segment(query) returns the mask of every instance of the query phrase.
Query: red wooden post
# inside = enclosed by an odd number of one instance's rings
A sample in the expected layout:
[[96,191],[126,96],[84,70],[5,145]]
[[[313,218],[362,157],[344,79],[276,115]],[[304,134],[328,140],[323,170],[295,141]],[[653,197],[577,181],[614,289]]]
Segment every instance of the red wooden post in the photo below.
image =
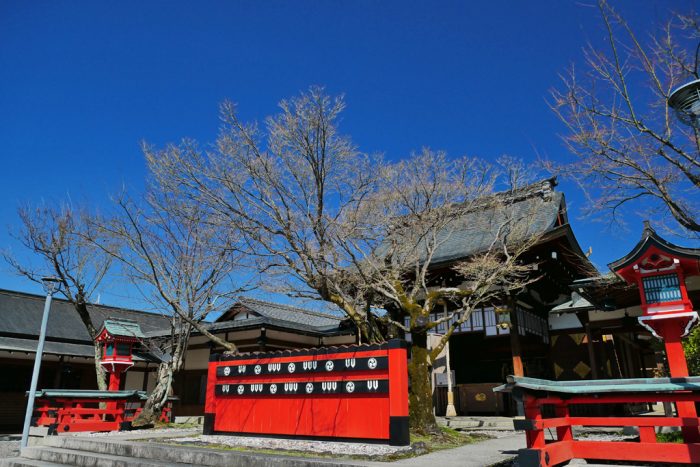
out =
[[[572,429],[571,424],[567,422],[567,424],[556,428],[557,432],[557,441],[568,441],[573,439]],[[569,419],[569,409],[567,401],[562,401],[561,405],[557,405],[555,408],[555,414],[557,418]]]
[[[700,275],[700,250],[680,247],[674,245],[658,236],[646,221],[641,240],[628,255],[610,264],[610,269],[629,284],[636,284],[639,290],[641,305],[643,316],[639,317],[639,322],[658,338],[664,341],[671,377],[688,377],[688,371],[685,354],[680,340],[698,320],[698,314],[694,309],[688,295],[685,277]],[[700,442],[700,433],[697,428],[697,413],[693,402],[678,402],[676,404],[679,417],[683,420],[682,432],[686,443]]]
[[[664,331],[664,340],[670,372],[672,377],[685,377],[689,376],[686,357],[681,342],[681,330],[678,323],[671,320],[666,320],[663,327]],[[676,404],[678,416],[685,420],[698,418],[695,403],[688,401],[678,401]],[[681,429],[685,443],[695,443],[700,442],[700,433],[697,426],[687,426],[685,422]]]
[[523,398],[525,418],[534,423],[532,429],[526,431],[526,440],[528,448],[539,449],[544,448],[545,442],[544,432],[541,427],[542,414],[537,399],[533,396],[529,394],[525,394]]
[[110,372],[110,375],[108,389],[110,391],[118,391],[120,388],[121,377],[121,373],[119,372]]

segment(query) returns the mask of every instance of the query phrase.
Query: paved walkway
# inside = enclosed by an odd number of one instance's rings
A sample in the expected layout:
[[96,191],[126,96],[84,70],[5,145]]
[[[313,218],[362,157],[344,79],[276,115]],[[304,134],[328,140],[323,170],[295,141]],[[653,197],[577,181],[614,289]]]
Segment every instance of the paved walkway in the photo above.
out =
[[377,462],[365,463],[369,466],[399,467],[420,466],[447,467],[486,467],[506,461],[517,456],[518,449],[525,448],[525,437],[521,432],[511,436],[496,438],[451,449],[434,452],[421,456],[388,463]]
[[[456,448],[439,451],[416,457],[389,462],[352,461],[352,465],[364,465],[374,467],[408,467],[415,466],[452,467],[485,467],[501,463],[517,456],[517,450],[525,447],[525,437],[523,433],[516,433],[513,435],[491,439],[466,445]],[[144,434],[148,432],[149,438],[156,438],[199,433],[198,429],[186,429],[184,430],[165,430],[138,432],[123,432],[111,435],[109,439],[143,438]],[[99,435],[92,439],[100,439]],[[328,461],[332,459],[323,459]]]

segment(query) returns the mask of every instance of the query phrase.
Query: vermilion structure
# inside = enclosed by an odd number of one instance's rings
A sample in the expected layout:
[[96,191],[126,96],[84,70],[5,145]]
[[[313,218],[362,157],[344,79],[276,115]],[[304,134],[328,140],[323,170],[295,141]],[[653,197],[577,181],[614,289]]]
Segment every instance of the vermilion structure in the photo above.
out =
[[134,365],[132,353],[133,347],[139,340],[145,338],[138,324],[132,321],[124,320],[105,320],[95,340],[102,343],[103,349],[101,363],[102,367],[110,374],[108,389],[110,391],[119,391],[121,383],[121,375]]
[[384,344],[334,347],[309,350],[246,354],[236,356],[212,355],[209,362],[205,414],[204,434],[249,434],[353,440],[372,440],[385,441],[393,445],[409,445],[408,414],[408,381],[406,343],[400,340],[392,340]]

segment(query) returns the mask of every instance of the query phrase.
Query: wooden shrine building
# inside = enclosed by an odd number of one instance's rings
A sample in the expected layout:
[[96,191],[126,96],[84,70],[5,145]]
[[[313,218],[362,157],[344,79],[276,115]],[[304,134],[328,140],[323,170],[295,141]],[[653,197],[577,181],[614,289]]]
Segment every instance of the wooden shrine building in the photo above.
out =
[[[521,258],[524,262],[537,265],[535,274],[540,278],[512,296],[475,311],[467,322],[463,323],[452,336],[446,349],[433,367],[434,379],[436,414],[444,413],[445,404],[448,351],[455,396],[457,414],[473,414],[514,413],[515,406],[491,391],[511,374],[554,379],[556,364],[552,350],[552,336],[549,320],[551,309],[569,300],[572,283],[598,274],[580,247],[569,224],[564,194],[555,190],[557,180],[552,178],[527,186],[509,195],[508,207],[515,211],[514,218],[527,218],[529,223],[528,234],[538,237],[537,243]],[[438,248],[431,265],[434,275],[441,275],[447,288],[458,281],[451,268],[457,262],[486,251],[496,235],[500,220],[497,208],[476,210],[457,219],[450,238]],[[496,310],[500,307],[510,308],[510,327],[499,327]],[[446,325],[435,328],[435,334],[445,333]],[[435,320],[441,312],[437,310]]]

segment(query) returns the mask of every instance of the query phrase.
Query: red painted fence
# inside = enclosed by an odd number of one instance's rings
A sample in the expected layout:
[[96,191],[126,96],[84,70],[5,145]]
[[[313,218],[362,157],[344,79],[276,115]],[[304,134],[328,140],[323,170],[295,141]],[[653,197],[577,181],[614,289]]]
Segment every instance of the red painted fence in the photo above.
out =
[[205,412],[204,434],[250,434],[359,440],[382,440],[394,445],[405,445],[409,443],[408,424],[408,381],[406,343],[400,340],[392,340],[384,344],[336,347],[308,350],[245,354],[235,356],[211,355],[209,366]]
[[[631,404],[665,402],[679,403],[688,402],[700,402],[700,378],[661,378],[557,382],[521,377],[508,377],[509,383],[496,390],[510,392],[516,400],[523,402],[526,420],[514,420],[515,429],[525,430],[527,447],[519,452],[518,465],[523,467],[536,466],[550,467],[564,463],[572,459],[603,460],[629,462],[658,462],[700,465],[700,438],[698,430],[699,421],[697,417],[633,416],[597,416],[577,417],[570,414],[571,405]],[[573,426],[596,427],[636,427],[639,431],[638,441],[598,441],[575,437]],[[680,427],[685,438],[683,443],[659,442],[656,436],[657,427]],[[545,407],[553,407],[554,417],[544,418]]]
[[[56,434],[70,432],[99,432],[125,430],[131,429],[131,422],[140,414],[146,394],[139,391],[116,391],[43,390],[38,393],[31,425],[49,427],[49,434]],[[172,413],[171,402],[168,402],[162,411],[159,421],[167,423],[171,421]]]

